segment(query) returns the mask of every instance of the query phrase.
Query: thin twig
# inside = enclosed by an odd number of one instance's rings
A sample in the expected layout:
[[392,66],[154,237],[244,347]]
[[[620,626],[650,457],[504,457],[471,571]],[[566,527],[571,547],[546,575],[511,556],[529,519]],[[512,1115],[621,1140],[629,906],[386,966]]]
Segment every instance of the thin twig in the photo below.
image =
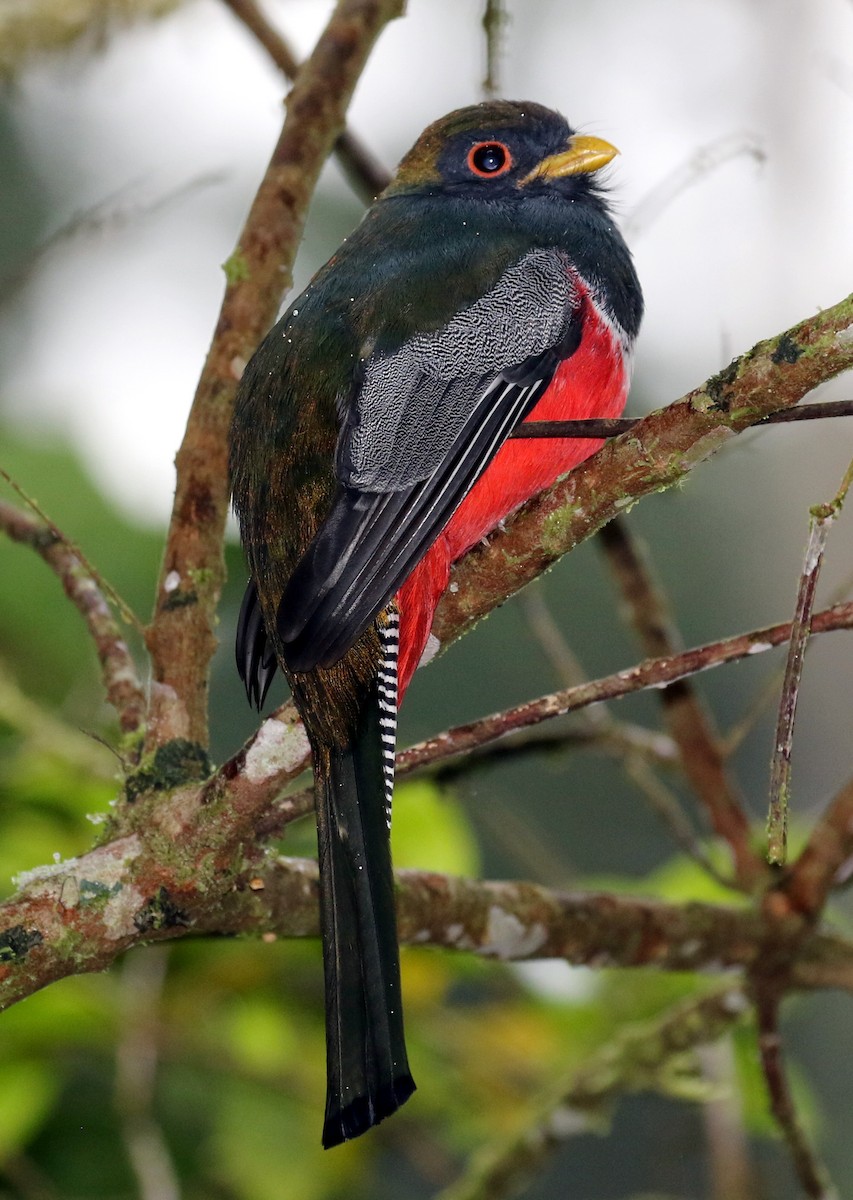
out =
[[441,646],[468,631],[478,620],[637,500],[683,481],[691,470],[770,413],[795,406],[811,389],[853,366],[853,300],[852,296],[754,347],[680,400],[646,417],[627,434],[607,441],[603,447],[550,489],[533,498],[500,528],[453,566],[451,585],[440,600],[432,631]]
[[[778,700],[785,674],[785,667],[783,664],[779,669],[772,672],[761,683],[743,715],[731,725],[723,737],[723,750],[727,758],[732,756],[751,732],[762,715],[772,707],[778,709]],[[827,603],[832,604],[840,603],[848,598],[853,590],[853,575],[842,582],[832,590]],[[809,648],[807,643],[806,654]]]
[[[790,636],[791,624],[784,623],[714,642],[665,658],[648,660],[631,668],[578,686],[553,693],[467,724],[456,727],[407,749],[398,756],[398,769],[409,770],[444,757],[464,753],[515,731],[603,700],[616,699],[650,687],[660,687],[701,671],[766,651],[787,641]],[[853,627],[853,601],[816,614],[811,627],[814,633]]]
[[768,676],[762,679],[759,686],[751,698],[744,714],[733,723],[722,737],[723,751],[727,758],[733,756],[754,729],[757,723],[769,709],[778,707],[778,699],[786,668],[782,665],[778,670],[774,669]]
[[[657,657],[676,653],[682,648],[682,640],[660,586],[656,579],[646,549],[634,535],[622,517],[617,517],[600,531],[597,541],[604,555],[614,581],[618,587],[628,622],[647,655]],[[672,696],[671,688],[662,694]]]
[[[510,436],[515,439],[548,438],[611,438],[630,431],[644,418],[596,418],[561,421],[529,420],[516,427]],[[767,425],[789,423],[808,420],[853,416],[853,401],[834,401],[800,405],[772,413],[755,422],[753,427],[759,428]]]
[[[675,794],[660,780],[650,764],[648,753],[638,754],[635,740],[614,719],[605,705],[597,703],[583,710],[587,725],[587,744],[600,746],[621,754],[623,769],[670,832],[676,844],[719,882],[726,883],[705,852]],[[584,682],[586,678],[546,604],[541,587],[525,589],[520,598],[528,624],[550,661],[559,681],[566,687]],[[435,773],[440,780],[456,765],[464,769],[468,764],[481,765],[485,757],[483,752],[468,755],[458,763],[454,762]],[[620,523],[618,518],[603,530],[602,535]],[[491,750],[506,748],[506,743],[497,743]],[[672,738],[668,738],[670,751],[676,746]],[[517,750],[518,738],[512,741]],[[679,762],[682,756],[676,752]]]
[[21,735],[40,754],[58,758],[74,768],[85,771],[88,776],[106,781],[115,781],[117,763],[113,754],[95,739],[67,724],[24,692],[12,678],[4,664],[0,663],[0,720]]
[[816,1152],[809,1142],[796,1111],[787,1076],[778,1023],[779,998],[775,993],[759,987],[756,1002],[758,1029],[758,1046],[772,1113],[788,1146],[797,1176],[807,1196],[814,1200],[838,1200],[838,1194]]
[[492,99],[500,95],[502,90],[499,75],[504,33],[508,17],[503,0],[485,0],[484,10],[481,22],[485,37],[486,61],[486,70],[482,85],[484,99]]
[[[552,669],[557,683],[565,688],[584,681],[587,677],[577,658],[566,640],[547,604],[541,584],[523,591],[519,599],[521,608],[529,628],[542,650]],[[599,715],[587,714],[592,722],[597,723],[608,718],[603,710],[596,710]]]
[[[552,732],[539,728],[480,746],[463,756],[420,767],[441,784],[453,783],[492,764],[538,754],[556,754],[576,750],[591,750],[619,759],[629,758],[668,768],[676,766],[680,760],[675,745],[667,735],[629,722],[612,722],[604,727],[574,727]],[[404,775],[405,771],[401,766],[399,774]]]
[[11,1200],[36,1200],[63,1200],[50,1181],[30,1155],[20,1154],[5,1154],[2,1171],[3,1180],[17,1190],[17,1194]]
[[[553,736],[546,741],[540,735],[538,748],[592,747],[601,749],[610,754],[635,756],[669,767],[677,763],[678,755],[674,742],[668,735],[627,722],[616,721],[605,704],[594,704],[584,710],[586,728],[575,728]],[[522,593],[519,600],[530,629],[552,666],[557,681],[564,689],[586,682],[588,678],[554,618],[540,587],[531,587]],[[537,748],[536,739],[527,740],[516,737],[506,744],[486,748],[483,757],[472,756],[476,766],[494,754],[507,756]],[[464,772],[464,764],[460,763],[454,768],[440,768],[439,775],[445,770]]]
[[167,947],[149,947],[142,953],[126,957],[122,968],[120,1002],[120,1026],[116,1052],[115,1099],[129,1160],[137,1182],[140,1200],[180,1200],[181,1192],[179,1180],[163,1131],[153,1115],[155,1083],[159,1054],[157,1031],[158,1011],[162,998],[169,952]]
[[17,297],[18,290],[33,274],[46,257],[59,246],[82,235],[113,231],[133,222],[138,222],[155,216],[192,194],[223,182],[226,177],[225,172],[207,172],[182,182],[166,192],[149,200],[140,197],[143,184],[137,180],[124,185],[120,190],[89,207],[75,213],[34,248],[21,264],[2,277],[0,292],[0,308]]
[[[484,753],[487,747],[507,741],[520,730],[534,727],[546,721],[606,700],[618,699],[635,692],[663,686],[701,671],[726,664],[767,651],[788,641],[791,633],[791,623],[784,623],[704,645],[670,657],[648,660],[631,668],[526,702],[520,705],[450,729],[398,752],[396,761],[398,778],[423,768],[434,770],[438,764],[475,753]],[[260,831],[263,837],[277,836],[286,825],[310,812],[313,804],[312,793],[306,789],[276,802],[261,823]],[[853,602],[846,602],[815,614],[812,624],[812,634],[853,628]],[[826,862],[825,846],[816,850],[817,863]],[[830,879],[847,855],[846,851],[831,869]],[[247,754],[245,748],[232,762]],[[226,763],[223,771],[237,769]],[[307,753],[300,769],[308,765]],[[269,721],[274,721],[280,714],[275,712]],[[453,767],[440,768],[451,773]],[[828,835],[837,841],[835,832]],[[574,734],[577,741],[584,735]]]
[[146,703],[133,658],[95,578],[74,547],[51,525],[44,524],[11,504],[0,500],[0,526],[11,539],[34,549],[58,576],[67,595],[84,618],[97,652],[107,698],[117,712],[122,732],[129,734],[139,731],[145,721]]
[[[484,743],[460,754],[447,749],[423,760],[417,754],[423,742],[399,752],[397,758],[397,779],[403,779],[412,772],[424,773],[440,786],[453,786],[481,770],[508,760],[514,761],[527,755],[554,754],[574,750],[593,750],[619,759],[640,763],[645,761],[668,767],[676,766],[679,760],[675,746],[667,736],[629,723],[613,722],[605,728],[575,728],[549,733],[539,726]],[[289,824],[312,813],[314,804],[313,789],[305,788],[277,801],[257,827],[258,837],[264,841],[280,837]],[[637,786],[644,786],[639,779],[635,779]]]
[[[334,144],[334,153],[347,178],[357,195],[368,205],[390,182],[390,174],[368,148],[349,129],[344,129]],[[254,36],[286,78],[293,82],[300,69],[300,63],[286,39],[267,19],[254,0],[222,0]]]
[[[819,917],[831,887],[853,853],[853,780],[850,780],[832,800],[813,828],[806,845],[792,866],[783,888],[784,894],[794,911],[815,920]],[[816,617],[812,623],[812,633],[815,633]]]
[[[764,679],[744,714],[729,728],[723,738],[723,749],[727,759],[732,756],[750,733],[761,716],[771,707],[778,708],[778,699],[784,678],[785,667],[784,665]],[[853,588],[853,573],[847,579],[843,579],[831,592],[827,602],[830,606],[847,600]],[[805,651],[808,655],[808,644]]]
[[63,544],[67,549],[79,562],[101,591],[111,602],[116,611],[125,624],[136,630],[143,637],[145,630],[139,618],[113,586],[102,575],[82,551],[78,544],[71,539],[56,525],[38,502],[26,492],[19,482],[0,465],[0,476],[20,498],[28,509],[42,522],[56,542]]
[[519,1194],[542,1162],[570,1137],[607,1130],[614,1101],[624,1095],[640,1091],[653,1091],[695,1101],[703,1100],[706,1092],[693,1061],[692,1050],[716,1041],[740,1020],[749,1008],[745,995],[736,986],[682,1003],[654,1021],[627,1027],[580,1069],[576,1069],[538,1105],[537,1115],[513,1136],[502,1136],[494,1145],[475,1155],[462,1177],[438,1195],[437,1200],[503,1200]]
[[477,808],[478,823],[501,854],[512,866],[512,874],[528,878],[549,887],[566,888],[572,883],[576,874],[566,844],[550,836],[546,828],[534,821],[513,796],[504,797],[499,794],[489,797],[489,802]]
[[685,813],[677,796],[659,777],[649,763],[636,756],[625,761],[625,769],[628,776],[642,792],[655,813],[668,829],[677,845],[713,879],[725,887],[734,889],[737,881],[721,873],[705,849]]
[[809,535],[798,591],[779,706],[770,777],[768,820],[768,859],[772,864],[785,865],[787,854],[787,827],[790,792],[792,746],[800,684],[817,588],[826,543],[831,526],[842,507],[853,478],[853,462],[851,460],[836,496],[828,503],[811,509]]
[[710,1200],[754,1200],[760,1193],[757,1175],[750,1160],[750,1147],[744,1123],[742,1094],[738,1085],[737,1068],[731,1038],[698,1047],[697,1056],[712,1093],[703,1108],[710,1181]]
[[[680,751],[682,770],[708,816],[715,833],[726,842],[731,853],[737,885],[750,892],[763,875],[763,864],[751,846],[749,825],[743,800],[734,782],[729,776],[713,719],[690,681],[683,679],[659,691],[666,727]],[[656,657],[671,657],[682,648],[682,639],[643,549],[622,518],[617,517],[600,531],[598,539],[620,591],[632,625],[646,653]]]
[[149,724],[149,750],[179,737],[205,746],[208,734],[207,702],[209,665],[216,648],[217,607],[224,577],[223,540],[228,503],[227,443],[237,382],[246,361],[275,317],[282,295],[292,283],[292,265],[301,237],[309,202],[324,162],[343,126],[347,105],[373,45],[385,25],[402,11],[402,0],[340,0],[289,94],[284,125],[236,248],[226,266],[227,285],[214,338],[202,372],[176,463],[178,484],[157,593],[155,614],[146,638],[153,666],[152,712]]
[[726,135],[700,147],[692,153],[688,159],[663,178],[635,207],[622,223],[625,235],[630,242],[634,242],[645,233],[671,203],[692,186],[698,183],[726,163],[741,156],[748,156],[761,165],[766,159],[766,152],[756,136],[747,132]]

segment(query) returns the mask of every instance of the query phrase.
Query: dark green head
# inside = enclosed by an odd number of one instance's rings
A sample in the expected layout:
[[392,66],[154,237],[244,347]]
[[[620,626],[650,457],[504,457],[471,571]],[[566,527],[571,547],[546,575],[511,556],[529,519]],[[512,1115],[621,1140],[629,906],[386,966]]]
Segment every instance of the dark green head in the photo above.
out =
[[486,102],[456,110],[429,125],[400,164],[394,179],[382,196],[386,197],[444,192],[494,199],[530,195],[557,190],[564,198],[591,191],[591,176],[619,152],[605,140],[576,134],[560,114],[533,102],[501,101]]

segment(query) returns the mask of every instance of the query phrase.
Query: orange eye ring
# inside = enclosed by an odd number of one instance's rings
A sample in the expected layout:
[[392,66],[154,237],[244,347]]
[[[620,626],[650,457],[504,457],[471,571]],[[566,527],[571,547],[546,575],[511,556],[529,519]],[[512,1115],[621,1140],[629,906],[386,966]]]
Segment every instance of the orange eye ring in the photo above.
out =
[[472,174],[478,177],[487,179],[499,177],[507,173],[513,167],[513,159],[508,146],[498,141],[491,140],[477,143],[469,150],[467,157],[467,165]]

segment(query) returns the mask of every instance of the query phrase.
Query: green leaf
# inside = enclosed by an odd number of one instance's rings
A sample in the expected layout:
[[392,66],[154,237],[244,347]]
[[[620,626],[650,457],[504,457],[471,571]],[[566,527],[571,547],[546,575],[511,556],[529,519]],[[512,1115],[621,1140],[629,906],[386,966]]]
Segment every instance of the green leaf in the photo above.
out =
[[[782,1136],[770,1110],[766,1081],[762,1070],[754,1025],[735,1030],[733,1041],[737,1081],[740,1093],[744,1126],[749,1133],[758,1136],[776,1138]],[[782,1046],[786,1056],[785,1066],[797,1116],[811,1138],[822,1125],[818,1099],[811,1084],[790,1054],[790,1045]],[[787,1041],[783,1031],[783,1044]]]
[[292,1060],[298,1057],[298,1047],[296,1034],[280,996],[277,1002],[264,997],[247,995],[234,999],[229,1007],[228,1018],[228,1044],[237,1061],[250,1070],[265,1073],[286,1069]]
[[243,1200],[319,1200],[330,1195],[351,1194],[353,1181],[360,1175],[366,1146],[352,1143],[328,1154],[321,1147],[322,1105],[296,1102],[290,1097],[265,1088],[234,1080],[227,1082],[220,1106],[211,1148],[216,1174],[226,1182],[233,1195]]
[[394,866],[425,869],[458,875],[479,875],[479,851],[474,833],[462,808],[448,792],[425,780],[400,784],[395,790],[393,825]]
[[42,1125],[53,1106],[59,1087],[57,1072],[46,1063],[22,1059],[0,1064],[0,1163],[21,1150]]
[[[583,886],[589,890],[613,892],[622,895],[640,895],[662,899],[675,903],[686,901],[742,906],[748,902],[742,894],[725,886],[708,873],[697,861],[683,854],[675,853],[652,871],[639,878],[622,875],[606,875],[584,876]],[[726,869],[725,854],[715,852],[715,847],[705,847],[717,868],[724,873]]]

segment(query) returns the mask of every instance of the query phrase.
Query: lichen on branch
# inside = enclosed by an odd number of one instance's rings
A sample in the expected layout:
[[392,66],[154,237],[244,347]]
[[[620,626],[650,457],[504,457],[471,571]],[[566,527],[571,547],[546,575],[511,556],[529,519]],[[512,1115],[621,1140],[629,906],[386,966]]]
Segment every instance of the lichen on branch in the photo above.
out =
[[147,639],[161,709],[150,725],[149,746],[178,734],[206,746],[208,735],[208,672],[216,644],[216,611],[224,578],[223,541],[228,504],[227,439],[236,388],[245,363],[273,321],[283,294],[292,284],[292,270],[311,196],[324,163],[343,128],[349,100],[377,37],[388,22],[402,12],[402,0],[340,0],[288,96],[283,128],[231,259],[223,303],[178,454],[176,493],[152,621]]
[[748,350],[716,375],[669,406],[651,413],[628,432],[610,441],[554,487],[531,500],[483,545],[475,548],[454,568],[453,587],[444,594],[432,629],[442,646],[473,626],[482,617],[537,576],[616,515],[627,510],[640,498],[678,484],[693,468],[771,412],[793,406],[818,385],[853,367],[853,295]]

